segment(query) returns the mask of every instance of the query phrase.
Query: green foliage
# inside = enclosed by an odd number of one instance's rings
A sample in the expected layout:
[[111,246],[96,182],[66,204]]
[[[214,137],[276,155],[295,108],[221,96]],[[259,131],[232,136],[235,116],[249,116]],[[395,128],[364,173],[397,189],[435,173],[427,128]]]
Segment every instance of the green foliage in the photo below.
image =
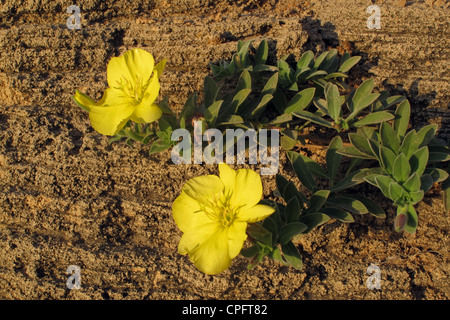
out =
[[[364,177],[377,172],[376,170],[364,169],[352,172],[338,183],[334,183],[341,164],[341,155],[336,152],[342,145],[341,137],[335,137],[328,148],[326,156],[326,169],[321,167],[318,163],[296,152],[288,151],[288,156],[297,177],[310,195],[309,197],[295,186],[294,182],[288,180],[280,174],[276,174],[277,195],[282,198],[282,203],[265,199],[261,202],[274,208],[276,212],[261,222],[251,225],[248,232],[252,245],[242,250],[244,256],[251,258],[249,268],[255,265],[267,256],[285,265],[290,265],[299,270],[302,266],[302,258],[294,243],[297,238],[332,219],[347,223],[355,222],[352,214],[364,214],[369,213],[378,218],[385,218],[384,210],[372,200],[352,193],[342,194],[342,191],[364,182]],[[318,188],[317,179],[325,180],[331,188],[327,190]]]
[[425,193],[431,188],[433,184],[445,181],[449,176],[447,172],[437,167],[436,163],[440,163],[450,160],[449,148],[435,143],[436,125],[427,125],[418,131],[414,129],[407,131],[410,113],[410,103],[406,100],[399,104],[394,115],[394,123],[382,122],[379,126],[378,130],[365,127],[360,129],[355,133],[349,133],[349,139],[352,146],[341,148],[337,153],[355,158],[376,160],[379,166],[377,167],[381,172],[366,176],[364,180],[380,189],[384,196],[392,200],[397,209],[397,215],[394,228],[398,231],[405,231],[413,234],[417,228],[418,220],[414,205],[421,201]]

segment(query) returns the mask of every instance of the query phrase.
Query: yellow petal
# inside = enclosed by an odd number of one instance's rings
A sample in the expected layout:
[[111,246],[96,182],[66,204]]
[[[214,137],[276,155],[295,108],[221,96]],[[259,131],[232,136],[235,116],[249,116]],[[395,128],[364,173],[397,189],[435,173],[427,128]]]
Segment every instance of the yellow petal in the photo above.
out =
[[132,115],[131,120],[138,123],[150,123],[155,121],[159,119],[162,115],[162,111],[158,105],[154,104],[151,105],[147,107],[143,107],[141,103],[135,110],[134,114]]
[[232,199],[234,206],[239,207],[250,208],[254,206],[261,200],[262,196],[262,184],[260,176],[254,171],[249,169],[240,169],[236,171],[235,186]]
[[141,103],[137,106],[133,116],[132,120],[139,123],[150,123],[159,119],[162,115],[162,110],[154,103],[159,93],[160,85],[157,77],[153,76],[148,86],[144,97]]
[[194,199],[203,204],[209,203],[218,193],[222,192],[224,187],[222,182],[218,176],[212,175],[206,175],[193,178],[187,181],[181,190]]
[[109,87],[118,87],[126,81],[130,82],[134,88],[136,81],[138,78],[142,83],[146,83],[150,78],[152,74],[154,66],[154,57],[148,52],[141,49],[133,49],[126,52],[121,56],[112,58],[109,62],[107,68],[107,79]]
[[252,223],[263,220],[272,214],[275,210],[275,209],[269,206],[259,204],[249,208],[244,208],[240,210],[237,216],[237,220],[240,221],[244,221],[250,223]]
[[[198,269],[204,273],[214,275],[226,270],[231,265],[231,259],[229,254],[228,237],[228,231],[216,224],[216,227],[207,226],[193,230],[193,231],[183,235],[182,239],[180,242],[180,246],[188,244],[191,245],[196,242],[191,240],[202,234],[202,241],[192,250],[187,252],[191,260]],[[179,253],[183,252],[179,246]]]
[[161,76],[164,70],[167,61],[166,59],[162,59],[154,68],[154,72],[156,73],[158,79]]
[[174,200],[172,207],[173,217],[177,225],[182,232],[187,232],[202,225],[212,222],[212,221],[201,209],[200,203],[183,192]]
[[247,225],[247,223],[239,221],[234,221],[230,226],[228,231],[228,235],[229,255],[231,259],[235,258],[240,252],[247,237],[246,231]]
[[236,171],[232,169],[229,165],[224,163],[220,163],[219,166],[219,175],[225,187],[225,194],[228,194],[229,192],[233,193],[235,189],[236,179]]
[[109,106],[92,106],[90,110],[89,117],[92,125],[95,130],[104,135],[114,135],[123,128],[127,121],[134,111],[135,108],[131,105],[127,104],[119,104],[121,105]]

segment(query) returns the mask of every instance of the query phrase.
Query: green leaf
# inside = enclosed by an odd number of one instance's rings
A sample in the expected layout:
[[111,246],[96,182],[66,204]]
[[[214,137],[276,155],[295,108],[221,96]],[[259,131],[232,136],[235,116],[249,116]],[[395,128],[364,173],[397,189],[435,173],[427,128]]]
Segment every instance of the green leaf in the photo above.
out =
[[386,218],[386,215],[383,209],[376,203],[370,199],[367,198],[359,195],[351,195],[351,197],[361,202],[368,210],[369,214],[370,214],[378,218]]
[[249,95],[251,91],[251,89],[242,89],[234,96],[232,101],[231,104],[231,111],[235,113],[235,114],[238,113],[239,108]]
[[347,72],[355,65],[360,61],[361,57],[362,56],[356,56],[346,59],[343,63],[342,62],[338,70],[340,72],[346,73]]
[[429,155],[428,150],[426,146],[421,148],[414,153],[409,160],[410,165],[411,169],[411,172],[415,172],[420,176],[422,175],[427,165]]
[[305,80],[312,80],[314,79],[322,76],[326,76],[327,74],[327,72],[322,70],[318,70],[316,71],[315,71],[306,76]]
[[279,83],[282,87],[286,87],[290,86],[294,81],[295,83],[295,79],[293,79],[294,72],[293,70],[286,61],[282,60],[277,60],[277,65],[279,69]]
[[401,140],[402,140],[406,133],[409,123],[411,110],[409,100],[405,100],[399,104],[396,110],[395,115],[395,119],[393,125],[394,130],[397,134],[400,139]]
[[424,193],[425,193],[424,190],[419,190],[417,191],[411,192],[409,193],[410,199],[410,201],[407,201],[411,204],[415,204],[419,202],[423,199]]
[[404,182],[402,186],[407,190],[410,192],[412,192],[419,191],[421,186],[420,176],[415,172],[413,172],[413,174]]
[[338,220],[345,223],[349,223],[354,222],[354,220],[353,216],[349,213],[343,210],[335,208],[323,208],[322,207],[321,212],[329,216],[330,218]]
[[444,193],[443,199],[444,205],[444,207],[447,212],[450,211],[450,178],[447,178],[442,184],[442,189]]
[[300,222],[304,223],[308,227],[303,233],[305,234],[309,232],[316,227],[317,227],[325,223],[330,220],[330,217],[320,212],[317,212],[313,213],[309,213],[301,216],[299,220]]
[[391,177],[383,175],[378,175],[374,177],[374,179],[377,184],[379,188],[382,192],[387,198],[390,198],[390,192],[389,187],[391,183],[396,183]]
[[375,158],[371,147],[368,139],[365,137],[359,134],[353,133],[349,133],[348,136],[350,141],[354,148],[355,148],[361,153],[369,157],[370,158]]
[[281,88],[277,88],[274,93],[274,96],[273,103],[277,110],[280,114],[283,114],[285,109],[287,108],[287,101],[285,96]]
[[313,113],[306,111],[302,110],[304,111],[295,112],[291,113],[295,116],[302,119],[313,122],[318,124],[329,128],[333,128],[332,124]]
[[214,128],[216,124],[216,122],[218,118],[221,107],[224,101],[222,100],[220,100],[215,102],[206,109],[204,115],[205,119],[207,122],[210,128]]
[[238,80],[238,82],[235,91],[236,94],[240,92],[245,89],[251,89],[251,78],[250,74],[248,70],[244,70],[241,74]]
[[288,183],[282,193],[283,197],[283,198],[287,204],[291,199],[295,197],[298,199],[299,203],[305,203],[308,201],[306,197],[301,193],[298,190],[294,183],[292,181]]
[[394,152],[390,149],[386,147],[382,146],[380,146],[380,162],[382,166],[388,174],[392,175],[393,173],[393,169],[396,158],[396,156]]
[[407,233],[411,234],[414,234],[417,228],[418,224],[418,219],[417,214],[413,206],[411,205],[409,205],[407,211],[406,210],[407,219],[405,227],[404,225],[404,229]]
[[341,78],[346,78],[349,76],[344,73],[336,72],[332,72],[334,73],[329,74],[323,78],[326,80],[336,78],[338,78],[343,77]]
[[176,115],[175,114],[170,108],[168,104],[168,96],[165,96],[162,101],[157,104],[160,108],[162,110],[163,114],[174,115]]
[[245,257],[248,258],[250,258],[257,255],[259,251],[259,249],[257,245],[252,245],[252,246],[245,248],[241,249],[241,250],[240,254]]
[[273,74],[266,83],[261,93],[261,96],[269,95],[273,95],[274,94],[277,87],[278,81],[278,73]]
[[299,70],[313,66],[312,65],[311,63],[314,59],[314,53],[310,50],[303,53],[301,57],[297,63],[296,69]]
[[277,117],[268,123],[271,125],[276,125],[292,121],[292,115],[290,114],[281,114],[281,115]]
[[300,154],[298,155],[302,158],[306,165],[308,169],[315,177],[327,179],[328,181],[329,177],[326,171],[317,163],[313,160],[309,158],[306,156]]
[[269,52],[268,48],[268,44],[266,40],[264,38],[260,43],[257,50],[255,57],[255,65],[265,64],[267,60],[268,56],[268,52]]
[[296,247],[292,242],[287,242],[289,243],[283,244],[281,246],[283,254],[284,257],[289,264],[296,269],[301,270],[302,268],[302,259]]
[[364,126],[367,126],[391,120],[394,118],[394,115],[386,111],[381,111],[377,112],[371,113],[362,119],[354,123],[353,126],[357,128]]
[[310,213],[319,211],[320,210],[327,200],[330,193],[330,191],[328,190],[318,190],[311,196],[308,207],[307,212],[308,213]]
[[392,170],[392,175],[395,180],[401,184],[403,184],[409,177],[411,173],[411,168],[408,160],[404,154],[400,153],[396,158],[393,165]]
[[344,147],[338,150],[337,153],[352,158],[369,159],[373,159],[373,157],[361,152],[353,146],[349,147]]
[[207,108],[213,104],[216,100],[218,94],[219,88],[216,82],[212,77],[208,76],[207,75],[204,79],[204,97],[205,107]]
[[338,88],[336,85],[330,83],[329,82],[325,88],[325,94],[328,108],[328,112],[331,118],[337,123],[340,117],[341,111],[341,101]]
[[342,196],[331,199],[330,199],[326,202],[326,206],[329,207],[337,208],[345,210],[353,213],[360,214],[365,214],[369,212],[365,205],[360,201],[350,196]]
[[396,182],[391,182],[389,185],[389,198],[394,201],[395,204],[397,204],[404,200],[403,199],[405,192],[401,185]]
[[427,192],[432,186],[434,182],[432,176],[428,174],[424,174],[420,177],[421,183],[421,190],[424,190],[422,191]]
[[399,152],[405,154],[405,155],[408,159],[418,150],[417,135],[415,130],[410,130],[404,137]]
[[445,162],[450,160],[450,156],[448,153],[438,152],[431,152],[430,154],[429,152],[429,157],[428,162]]
[[170,141],[159,139],[152,143],[150,147],[149,152],[150,155],[164,151],[168,149],[172,146],[170,139],[168,140]]
[[445,181],[449,176],[449,173],[439,168],[429,168],[431,169],[426,169],[425,172],[426,174],[430,174],[432,176],[434,183],[437,183]]
[[337,56],[337,49],[331,49],[327,54],[322,62],[319,67],[321,69],[327,71],[327,73],[332,73],[336,71],[339,65],[339,60]]
[[289,150],[288,155],[288,156],[291,162],[295,172],[297,176],[304,186],[311,191],[314,191],[316,187],[316,183],[312,174],[311,174],[302,158],[298,155],[300,154],[290,151]]
[[265,94],[261,99],[258,104],[252,111],[250,115],[251,118],[254,119],[258,118],[265,110],[267,106],[267,105],[273,98],[274,97],[270,94]]
[[356,90],[352,98],[352,103],[353,107],[352,114],[356,111],[355,116],[358,112],[359,111],[363,109],[358,106],[362,105],[363,100],[372,93],[374,86],[374,81],[373,79],[369,79],[365,81],[364,81]]
[[276,174],[276,175],[275,179],[277,188],[280,193],[281,196],[282,194],[289,182],[284,176],[280,174]]
[[400,141],[396,133],[393,129],[388,123],[384,122],[382,122],[380,128],[380,134],[381,142],[385,147],[389,148],[396,154],[398,154],[400,147]]
[[343,144],[342,140],[340,136],[337,136],[333,138],[328,147],[326,155],[326,164],[331,186],[333,186],[334,185],[334,181],[336,176],[339,171],[340,164],[341,164],[342,157],[343,156],[336,152],[342,148]]
[[293,222],[297,221],[300,214],[301,209],[301,205],[297,197],[292,197],[289,201],[286,206],[284,212],[286,217],[286,221],[289,222]]
[[428,125],[424,127],[417,132],[418,146],[420,148],[424,146],[427,146],[429,143],[434,137],[436,133],[438,127],[435,123],[434,125]]
[[315,90],[314,86],[313,88],[308,88],[299,92],[291,99],[286,108],[283,113],[289,113],[301,111],[305,109],[311,102],[314,96]]
[[329,52],[330,51],[326,51],[319,55],[319,56],[316,60],[315,58],[314,67],[316,69],[320,68],[319,67],[325,59]]
[[291,239],[307,230],[308,228],[306,225],[300,222],[291,222],[281,227],[279,233],[279,240],[282,245],[287,244]]
[[189,124],[188,121],[193,117],[196,103],[197,99],[197,95],[196,93],[192,93],[187,99],[185,103],[181,112],[180,119],[180,128],[186,129],[187,125]]

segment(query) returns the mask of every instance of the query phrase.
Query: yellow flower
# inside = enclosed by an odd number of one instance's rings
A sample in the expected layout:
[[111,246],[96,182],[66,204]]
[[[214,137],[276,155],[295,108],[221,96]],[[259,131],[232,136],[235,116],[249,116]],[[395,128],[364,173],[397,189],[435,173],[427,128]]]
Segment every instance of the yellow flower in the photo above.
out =
[[176,198],[172,207],[174,220],[183,233],[178,248],[180,254],[188,254],[190,259],[200,271],[212,275],[222,272],[230,266],[231,260],[239,254],[247,237],[246,232],[247,224],[263,220],[274,212],[274,208],[264,205],[258,204],[262,197],[262,185],[260,177],[256,172],[248,169],[240,169],[235,171],[225,164],[219,164],[220,177],[213,175],[202,176],[191,179],[183,186],[181,195]]
[[107,79],[109,87],[105,91],[100,101],[95,102],[87,96],[76,90],[76,92],[73,98],[77,104],[89,112],[89,118],[94,129],[100,133],[106,135],[114,135],[120,131],[129,120],[139,123],[150,123],[160,118],[162,114],[161,109],[154,103],[158,96],[160,88],[159,78],[165,66],[166,60],[163,60],[155,66],[153,56],[149,53],[141,49],[133,49],[125,53],[121,56],[112,58],[109,62],[107,68]]

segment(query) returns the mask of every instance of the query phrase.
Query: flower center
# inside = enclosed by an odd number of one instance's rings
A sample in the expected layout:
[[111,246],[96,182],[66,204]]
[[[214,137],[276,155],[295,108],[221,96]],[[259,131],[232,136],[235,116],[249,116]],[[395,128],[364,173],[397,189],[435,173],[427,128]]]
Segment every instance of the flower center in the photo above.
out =
[[213,195],[211,199],[207,203],[203,204],[202,210],[213,220],[219,222],[223,227],[227,227],[231,225],[235,219],[236,216],[240,208],[233,207],[230,202],[231,198],[231,192],[227,195],[223,193],[219,195]]
[[122,77],[121,82],[120,80],[118,89],[122,90],[124,98],[128,100],[130,104],[139,105],[142,100],[144,96],[145,90],[147,86],[147,84],[142,82],[142,78],[136,77],[134,84],[130,81],[124,77]]

